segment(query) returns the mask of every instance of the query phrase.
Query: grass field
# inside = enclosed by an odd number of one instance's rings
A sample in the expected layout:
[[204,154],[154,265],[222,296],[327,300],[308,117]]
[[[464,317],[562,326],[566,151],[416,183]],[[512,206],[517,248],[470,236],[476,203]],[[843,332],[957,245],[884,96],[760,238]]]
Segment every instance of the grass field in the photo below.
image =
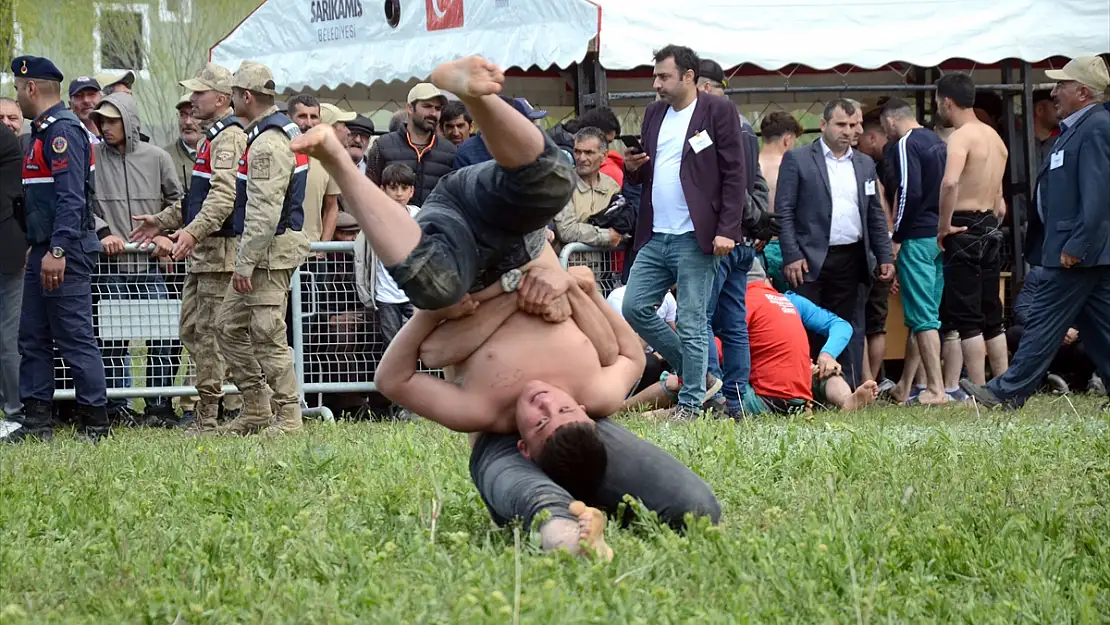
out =
[[467,475],[465,438],[431,424],[313,424],[304,435],[277,440],[243,439],[189,440],[174,432],[129,430],[94,448],[62,436],[54,443],[0,449],[0,623],[513,623],[850,623],[929,622],[1019,623],[1108,623],[1110,617],[1110,422],[1092,399],[1042,398],[1020,413],[976,413],[972,408],[874,410],[851,416],[823,414],[812,420],[768,419],[754,423],[709,422],[669,426],[626,416],[624,424],[670,451],[709,481],[725,509],[719,528],[700,523],[681,536],[646,519],[628,530],[608,529],[616,557],[610,565],[540,551],[528,534],[493,527]]

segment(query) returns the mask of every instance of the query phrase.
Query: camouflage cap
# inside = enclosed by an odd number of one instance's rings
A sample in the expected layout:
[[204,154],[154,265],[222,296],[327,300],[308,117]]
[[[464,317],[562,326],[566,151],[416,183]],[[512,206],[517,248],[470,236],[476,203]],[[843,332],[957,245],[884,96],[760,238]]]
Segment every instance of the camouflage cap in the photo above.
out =
[[180,81],[180,85],[193,92],[215,91],[230,95],[232,74],[229,70],[213,63],[207,63],[197,74],[194,78]]
[[259,63],[245,60],[241,64],[233,76],[231,86],[251,91],[256,93],[277,96],[276,86],[272,72],[268,67]]

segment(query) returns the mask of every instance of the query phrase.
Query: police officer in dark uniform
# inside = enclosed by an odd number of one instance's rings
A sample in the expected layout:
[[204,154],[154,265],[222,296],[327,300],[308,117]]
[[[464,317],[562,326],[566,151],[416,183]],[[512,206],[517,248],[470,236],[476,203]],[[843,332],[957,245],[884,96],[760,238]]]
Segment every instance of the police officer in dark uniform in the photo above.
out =
[[30,437],[49,439],[53,437],[52,408],[54,384],[53,350],[55,346],[73,373],[79,436],[94,442],[108,434],[105,375],[102,358],[94,335],[90,276],[96,263],[100,245],[94,229],[93,208],[93,157],[87,133],[76,116],[64,108],[60,98],[63,75],[52,62],[42,57],[20,56],[11,65],[19,104],[25,117],[31,120],[31,142],[22,164],[25,195],[25,228],[30,247],[25,278],[19,341],[21,355],[20,390],[26,414],[16,422],[20,427],[7,431],[4,440],[15,442]]

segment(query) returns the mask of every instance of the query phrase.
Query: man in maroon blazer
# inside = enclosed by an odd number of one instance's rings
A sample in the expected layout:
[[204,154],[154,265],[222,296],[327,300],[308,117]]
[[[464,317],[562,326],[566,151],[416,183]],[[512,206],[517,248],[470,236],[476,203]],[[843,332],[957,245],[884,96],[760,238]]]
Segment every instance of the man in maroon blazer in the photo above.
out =
[[[706,309],[722,255],[728,255],[742,239],[741,225],[748,187],[745,149],[739,116],[729,99],[697,91],[699,57],[689,48],[670,44],[655,53],[654,86],[660,100],[647,107],[641,129],[643,152],[626,151],[625,165],[628,178],[643,185],[635,242],[637,251],[623,305],[623,315],[637,333],[676,367],[684,383],[672,419],[685,420],[696,418],[706,397],[707,354]],[[669,287],[678,282],[678,329],[677,334],[654,314]]]

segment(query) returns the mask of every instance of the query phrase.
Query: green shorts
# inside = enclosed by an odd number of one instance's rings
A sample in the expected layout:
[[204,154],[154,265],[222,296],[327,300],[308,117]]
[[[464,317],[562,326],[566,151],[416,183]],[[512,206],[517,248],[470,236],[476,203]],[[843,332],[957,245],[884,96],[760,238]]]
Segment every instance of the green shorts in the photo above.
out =
[[909,239],[902,242],[896,261],[905,324],[914,334],[930,330],[938,330],[941,326],[939,315],[940,303],[944,288],[943,265],[943,254],[938,245],[935,237]]

